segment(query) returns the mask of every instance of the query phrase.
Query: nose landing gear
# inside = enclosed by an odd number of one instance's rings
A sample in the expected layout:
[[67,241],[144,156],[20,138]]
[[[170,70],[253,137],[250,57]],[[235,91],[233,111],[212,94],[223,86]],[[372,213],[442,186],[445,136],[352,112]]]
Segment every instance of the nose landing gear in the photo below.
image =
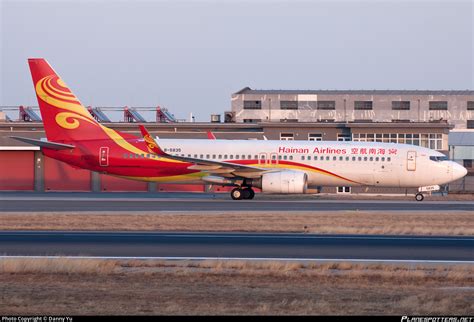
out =
[[421,193],[417,193],[415,196],[416,201],[423,201],[424,199],[424,195]]
[[250,188],[245,188],[237,187],[239,188],[234,188],[231,192],[231,197],[233,200],[252,199],[254,198],[255,194],[254,190],[249,187]]

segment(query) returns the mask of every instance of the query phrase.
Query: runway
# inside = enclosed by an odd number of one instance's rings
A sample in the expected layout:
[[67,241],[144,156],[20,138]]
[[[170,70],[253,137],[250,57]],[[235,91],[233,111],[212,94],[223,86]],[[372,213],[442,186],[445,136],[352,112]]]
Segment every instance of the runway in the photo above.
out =
[[44,255],[115,257],[145,257],[201,259],[205,258],[246,259],[278,259],[311,260],[317,259],[387,261],[458,261],[474,263],[474,237],[426,237],[394,236],[350,235],[270,234],[252,233],[170,233],[132,232],[0,232],[0,254],[10,256],[46,256]]
[[141,193],[137,194],[129,193],[107,194],[99,193],[3,193],[0,196],[0,212],[16,212],[87,211],[225,211],[233,210],[244,211],[312,211],[316,210],[325,211],[343,211],[348,210],[371,211],[441,211],[474,210],[474,201],[425,201],[421,202],[402,200],[326,200],[312,197],[272,196],[263,196],[259,195],[253,200],[234,201],[226,194],[208,194],[174,193],[153,194]]

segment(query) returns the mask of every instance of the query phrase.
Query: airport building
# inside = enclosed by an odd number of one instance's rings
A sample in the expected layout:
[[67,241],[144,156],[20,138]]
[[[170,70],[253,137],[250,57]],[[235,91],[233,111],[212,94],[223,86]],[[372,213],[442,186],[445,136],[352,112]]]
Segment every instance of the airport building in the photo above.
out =
[[[450,184],[448,188],[450,192],[474,192],[474,91],[317,91],[253,90],[246,88],[232,95],[230,112],[225,112],[223,123],[218,115],[213,115],[210,122],[203,123],[177,121],[166,109],[156,108],[156,119],[147,123],[147,128],[153,136],[161,138],[207,138],[207,131],[212,131],[217,139],[273,140],[348,141],[387,142],[412,144],[427,147],[444,153],[465,166],[469,172],[468,176],[457,182]],[[163,191],[228,192],[230,188],[210,185],[181,185],[139,182],[74,168],[68,165],[42,155],[38,148],[13,140],[9,136],[22,136],[40,139],[46,137],[40,118],[33,108],[18,107],[20,120],[8,120],[0,111],[0,191],[16,190],[37,191],[147,191],[152,192]],[[140,136],[137,122],[150,121],[140,116],[140,108],[123,107],[124,122],[111,122],[107,115],[108,108],[89,107],[89,112],[108,127]],[[330,188],[323,187],[322,192],[347,193],[413,193],[415,190],[358,187],[350,189],[346,187]],[[22,169],[17,172],[10,169]]]
[[256,90],[246,87],[232,95],[232,110],[226,119],[232,119],[239,123],[277,122],[284,123],[304,123],[308,122],[323,123],[341,122],[346,123],[427,123],[446,122],[453,125],[455,129],[474,129],[474,90],[454,91],[440,90],[436,91],[392,90]]

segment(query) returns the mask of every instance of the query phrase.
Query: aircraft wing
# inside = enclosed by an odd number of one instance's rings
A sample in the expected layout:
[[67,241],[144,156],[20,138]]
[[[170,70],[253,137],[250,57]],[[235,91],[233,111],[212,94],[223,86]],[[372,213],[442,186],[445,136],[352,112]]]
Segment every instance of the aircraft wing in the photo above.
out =
[[149,150],[153,153],[161,157],[194,164],[190,166],[187,169],[197,170],[225,177],[259,178],[263,173],[279,171],[275,169],[265,169],[257,167],[226,162],[217,161],[172,155],[164,152],[148,132],[143,125],[139,125],[141,132]]

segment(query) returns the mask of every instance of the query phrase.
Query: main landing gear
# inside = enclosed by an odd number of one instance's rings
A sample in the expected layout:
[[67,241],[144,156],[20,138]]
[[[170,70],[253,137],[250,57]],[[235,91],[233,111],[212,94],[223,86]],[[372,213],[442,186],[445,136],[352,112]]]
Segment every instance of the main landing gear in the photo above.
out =
[[245,188],[237,187],[239,188],[234,188],[231,192],[231,196],[233,200],[252,199],[254,198],[255,194],[254,190],[250,188]]
[[424,197],[425,196],[421,193],[417,193],[415,196],[416,201],[423,201]]

